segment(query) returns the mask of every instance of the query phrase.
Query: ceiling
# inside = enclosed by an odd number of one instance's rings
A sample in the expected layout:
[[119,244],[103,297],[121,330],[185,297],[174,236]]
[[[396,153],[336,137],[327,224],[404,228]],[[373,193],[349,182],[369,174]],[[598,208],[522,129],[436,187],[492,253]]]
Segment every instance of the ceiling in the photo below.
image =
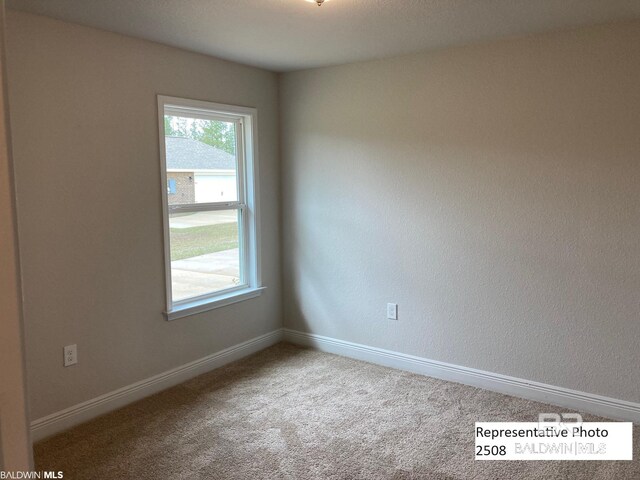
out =
[[640,18],[640,0],[331,0],[320,7],[304,0],[7,0],[10,8],[44,15],[137,37],[276,71],[286,71],[366,60],[504,37],[593,24]]

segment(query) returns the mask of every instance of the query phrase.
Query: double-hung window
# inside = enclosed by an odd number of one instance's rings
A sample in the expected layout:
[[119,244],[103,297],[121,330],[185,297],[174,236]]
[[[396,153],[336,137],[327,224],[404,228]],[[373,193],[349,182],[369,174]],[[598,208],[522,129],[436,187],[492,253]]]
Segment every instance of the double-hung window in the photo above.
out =
[[259,295],[261,290],[259,271],[257,218],[256,109],[232,106],[163,96],[158,96],[163,205],[167,310],[166,314],[169,320],[215,308]]

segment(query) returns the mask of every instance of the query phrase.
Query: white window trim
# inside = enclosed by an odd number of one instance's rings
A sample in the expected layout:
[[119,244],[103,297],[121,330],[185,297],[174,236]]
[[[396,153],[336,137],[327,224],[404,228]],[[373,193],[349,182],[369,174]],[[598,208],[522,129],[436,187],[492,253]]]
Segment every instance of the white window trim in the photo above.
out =
[[[158,95],[158,113],[161,174],[164,241],[166,301],[166,320],[173,320],[221,307],[259,296],[265,288],[262,286],[261,271],[259,223],[259,192],[257,118],[257,108],[235,106],[168,96]],[[235,121],[239,116],[242,121],[242,143],[238,147],[244,150],[244,165],[237,165],[244,178],[244,182],[246,204],[241,207],[243,215],[247,215],[246,228],[240,241],[245,243],[244,256],[241,260],[247,275],[246,284],[241,287],[232,288],[199,297],[192,298],[173,304],[172,296],[168,192],[166,187],[167,181],[166,154],[164,124],[164,114],[167,107],[183,110],[192,117],[228,120],[227,114]],[[193,204],[193,209],[198,210],[198,204]],[[217,115],[208,114],[213,109]]]

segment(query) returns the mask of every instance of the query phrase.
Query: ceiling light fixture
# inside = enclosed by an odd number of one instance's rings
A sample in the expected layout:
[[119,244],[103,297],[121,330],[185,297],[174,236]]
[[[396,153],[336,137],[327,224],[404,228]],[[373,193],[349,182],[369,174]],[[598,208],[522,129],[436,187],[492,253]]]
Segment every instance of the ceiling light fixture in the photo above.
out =
[[330,1],[331,0],[305,0],[310,3],[315,3],[319,6],[322,6],[323,3]]

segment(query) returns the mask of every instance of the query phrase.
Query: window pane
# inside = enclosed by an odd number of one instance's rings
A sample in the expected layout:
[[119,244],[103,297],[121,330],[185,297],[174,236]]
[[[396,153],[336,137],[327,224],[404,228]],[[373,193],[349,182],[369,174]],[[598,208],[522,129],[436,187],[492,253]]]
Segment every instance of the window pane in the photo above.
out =
[[182,116],[164,115],[168,205],[218,202],[238,201],[236,126],[233,122],[186,117]]
[[239,210],[225,210],[190,213],[173,213],[169,214],[170,234],[170,243],[173,302],[179,301],[235,287],[241,285],[239,242]]

